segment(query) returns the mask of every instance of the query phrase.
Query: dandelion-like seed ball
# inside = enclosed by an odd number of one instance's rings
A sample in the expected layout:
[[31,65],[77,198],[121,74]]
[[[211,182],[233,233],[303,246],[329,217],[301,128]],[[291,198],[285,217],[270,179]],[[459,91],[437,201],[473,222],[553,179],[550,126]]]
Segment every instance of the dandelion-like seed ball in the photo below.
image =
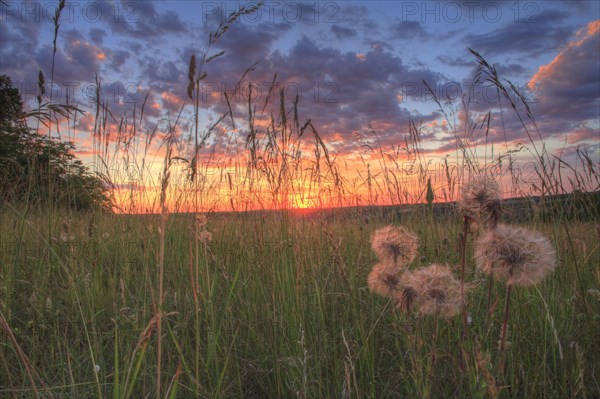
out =
[[493,275],[493,277],[510,285],[523,286],[530,286],[538,284],[544,279],[546,275],[555,268],[555,251],[548,238],[537,232],[522,228],[501,224],[489,231],[477,240],[475,248],[475,258],[478,268],[485,273]]
[[430,266],[418,269],[413,272],[407,272],[402,275],[402,284],[406,290],[410,290],[415,293],[413,300],[419,313],[425,315],[435,315],[444,318],[450,318],[459,314],[463,303],[459,281],[455,278],[450,270],[447,266],[436,264]]
[[493,178],[486,176],[482,176],[473,179],[464,185],[461,190],[461,198],[458,204],[460,211],[466,216],[473,220],[479,221],[483,224],[495,225],[499,217],[501,196],[500,188],[498,184]]
[[374,266],[368,277],[368,285],[371,292],[386,297],[392,298],[400,288],[400,276],[395,268],[385,263],[379,263]]
[[414,233],[403,227],[399,226],[388,226],[377,230],[372,234],[371,238],[372,248],[382,262],[390,262],[398,268],[408,265],[415,257],[417,252],[419,241],[418,236]]
[[396,307],[402,311],[408,313],[410,312],[413,306],[418,295],[414,288],[415,287],[410,286],[413,272],[407,270],[403,272],[400,278],[400,286],[401,288],[394,293],[394,298],[396,301]]

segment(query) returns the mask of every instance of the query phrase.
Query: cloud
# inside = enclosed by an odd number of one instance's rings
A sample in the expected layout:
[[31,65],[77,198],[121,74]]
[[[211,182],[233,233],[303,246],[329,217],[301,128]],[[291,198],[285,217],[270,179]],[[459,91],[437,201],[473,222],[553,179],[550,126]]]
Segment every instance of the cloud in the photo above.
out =
[[[55,82],[89,82],[94,81],[96,72],[99,72],[100,62],[106,57],[101,49],[81,39],[82,37],[76,32],[66,32],[67,42],[64,49],[59,48],[56,53],[55,60],[54,78]],[[35,52],[34,56],[37,63],[47,76],[50,76],[53,54],[53,50],[51,45],[46,45]]]
[[332,33],[336,36],[338,40],[342,40],[351,38],[357,36],[357,33],[355,29],[350,28],[337,24],[333,24],[330,29]]
[[339,26],[350,27],[355,30],[361,35],[364,36],[372,37],[380,34],[380,25],[379,21],[373,20],[370,15],[371,13],[369,8],[363,5],[343,2],[335,3],[334,1],[329,3],[321,3],[326,7],[328,12],[322,12],[322,18],[325,23],[331,23],[328,18],[334,19]]
[[567,134],[567,142],[570,144],[578,144],[584,141],[595,141],[597,144],[600,143],[600,136],[597,128],[595,129],[585,126],[583,126],[572,131]]
[[130,50],[135,54],[139,54],[143,53],[144,47],[141,43],[129,41],[124,42],[124,46]]
[[[28,14],[22,15],[20,6],[24,8],[36,10],[40,7],[39,3],[25,2],[22,5],[17,2],[9,2],[7,6],[0,4],[0,68],[3,74],[7,74],[11,76],[15,82],[19,82],[30,81],[37,78],[38,68],[31,54],[39,42],[43,25],[40,20],[35,18],[40,18],[39,13]],[[23,51],[28,48],[30,51]]]
[[103,16],[102,21],[109,26],[113,34],[120,34],[139,39],[146,40],[160,38],[172,34],[184,34],[189,29],[186,25],[180,18],[178,14],[171,10],[165,11],[161,13],[156,10],[155,6],[155,2],[150,1],[132,0],[122,0],[112,3],[107,0],[97,0],[96,4]]
[[473,65],[473,60],[469,58],[464,57],[454,57],[446,55],[441,55],[436,57],[436,60],[446,65],[456,67],[466,67],[471,68]]
[[89,35],[92,42],[97,45],[102,45],[105,38],[107,34],[105,30],[100,29],[96,28],[91,28],[89,32],[90,32]]
[[418,21],[404,21],[393,24],[391,30],[393,34],[394,39],[402,40],[417,39],[426,39],[429,37],[427,33]]
[[290,24],[278,23],[280,24],[257,24],[253,25],[247,24],[239,24],[229,30],[226,34],[219,38],[216,44],[216,49],[225,51],[227,56],[226,63],[230,65],[235,65],[235,68],[239,70],[241,65],[248,65],[267,57],[270,52],[272,44],[290,29]]
[[506,64],[505,63],[497,65],[497,70],[499,75],[504,76],[512,80],[515,76],[523,76],[527,74],[528,70],[520,64],[516,64],[512,63]]
[[168,110],[172,112],[176,112],[180,110],[185,100],[180,96],[166,91],[161,93],[162,105]]
[[487,33],[479,34],[467,34],[466,39],[468,46],[475,49],[483,54],[492,54],[518,52],[535,57],[557,49],[566,42],[573,32],[573,28],[565,25],[566,14],[555,10],[545,10],[536,15],[536,22],[526,23],[518,21],[511,23]]
[[[490,112],[490,129],[488,138],[497,142],[522,143],[529,145],[530,140],[537,141],[540,136],[546,141],[573,144],[600,138],[597,121],[600,120],[600,100],[598,96],[600,92],[600,57],[597,50],[600,46],[600,20],[590,23],[569,38],[565,38],[565,45],[559,50],[555,50],[556,57],[548,64],[541,66],[530,79],[518,81],[513,78],[527,76],[527,70],[511,62],[496,65],[500,81],[508,89],[510,98],[529,129],[530,139],[518,116],[514,111],[506,98],[489,81],[476,85],[473,73],[456,86],[462,88],[464,94],[471,94],[467,97],[470,116],[470,125],[474,126],[482,121],[485,115]],[[519,92],[528,101],[536,126],[527,118],[527,111],[516,93],[512,92],[506,79],[512,81]],[[460,120],[457,131],[471,131],[464,120]],[[457,59],[443,59],[448,63],[454,63]],[[438,96],[444,98],[436,87]],[[473,93],[467,92],[471,88],[475,89]]]
[[[286,92],[288,105],[298,91],[300,95],[299,110],[302,118],[310,118],[326,141],[335,137],[343,137],[332,145],[337,151],[350,152],[359,145],[351,139],[353,133],[365,131],[372,125],[380,134],[382,142],[400,140],[399,133],[408,131],[408,122],[411,117],[425,121],[434,119],[433,115],[412,115],[403,103],[399,102],[397,95],[406,84],[426,79],[436,83],[441,76],[425,68],[413,69],[403,63],[401,59],[380,47],[375,47],[366,53],[344,52],[334,48],[320,45],[304,35],[287,53],[275,51],[269,55],[265,61],[269,68],[257,68],[250,78],[258,83],[271,81],[273,72],[276,71],[280,85]],[[242,110],[248,108],[241,105]]]
[[600,92],[600,56],[598,52],[600,45],[600,20],[588,23],[586,28],[579,30],[574,41],[569,42],[565,48],[547,65],[541,66],[529,82],[531,87],[536,87],[536,102],[533,107],[536,117],[542,120],[548,119],[572,123],[580,122],[584,120],[600,118],[600,100],[598,96]]
[[127,61],[130,57],[130,53],[126,51],[120,50],[109,50],[107,58],[110,68],[114,71],[121,71],[122,67]]
[[145,56],[140,59],[140,64],[142,71],[142,76],[150,82],[168,86],[180,83],[183,79],[184,71],[183,69],[185,64],[181,62],[175,62],[171,60],[162,60],[156,57]]
[[[225,55],[200,68],[208,73],[201,109],[202,128],[209,126],[228,108],[221,90],[231,91],[248,66],[259,63],[247,76],[243,93],[232,100],[238,130],[233,130],[229,116],[221,125],[220,140],[227,135],[237,135],[242,143],[248,115],[247,84],[253,82],[257,121],[268,125],[271,113],[278,114],[279,88],[283,88],[286,106],[291,108],[296,92],[301,97],[298,106],[300,125],[309,117],[331,148],[341,154],[349,154],[361,147],[353,136],[376,129],[382,146],[402,145],[411,118],[422,125],[422,141],[431,155],[457,146],[445,125],[433,125],[434,121],[443,119],[431,98],[424,95],[422,80],[427,81],[440,95],[439,87],[467,89],[470,77],[461,82],[459,74],[474,67],[475,61],[465,48],[470,45],[491,58],[498,56],[497,70],[502,78],[506,77],[524,88],[534,72],[531,60],[542,53],[558,55],[551,63],[539,69],[532,80],[538,85],[531,106],[544,139],[569,132],[568,143],[590,142],[598,132],[597,125],[589,121],[598,120],[598,34],[587,28],[574,37],[574,28],[569,27],[573,16],[546,9],[537,15],[538,22],[490,26],[493,30],[486,33],[458,34],[450,38],[456,49],[408,52],[401,48],[433,36],[436,41],[438,27],[417,22],[401,22],[375,8],[341,2],[334,17],[335,23],[324,23],[330,3],[300,5],[303,17],[294,22],[283,21],[279,12],[269,23],[265,9],[262,18],[235,23],[210,49],[209,56],[225,50]],[[61,28],[56,63],[55,80],[94,83],[96,71],[103,80],[103,100],[107,101],[115,118],[139,111],[147,90],[151,91],[144,113],[146,127],[169,114],[173,120],[184,101],[186,105],[179,122],[184,132],[191,120],[191,105],[186,95],[188,64],[192,52],[200,59],[207,44],[208,32],[214,31],[221,20],[220,15],[209,15],[209,20],[189,30],[193,16],[165,10],[169,3],[98,0],[99,7],[104,7],[102,22],[93,27],[64,24]],[[21,24],[19,17],[7,16],[8,23],[1,22],[0,67],[4,73],[14,74],[16,82],[27,80],[34,89],[39,66],[43,67],[47,81],[52,57],[51,24]],[[498,113],[497,97],[490,99],[480,94],[474,98],[479,104],[468,104],[475,117],[491,109],[492,127],[489,139],[514,141],[524,137],[523,129],[509,107]],[[279,86],[263,114],[262,107],[275,72]],[[80,128],[89,127],[89,121],[82,118]],[[319,6],[319,23],[312,17]],[[440,64],[428,64],[433,56]],[[450,96],[461,93],[445,90]],[[93,101],[84,104],[93,110]],[[115,6],[120,10],[115,19]]]

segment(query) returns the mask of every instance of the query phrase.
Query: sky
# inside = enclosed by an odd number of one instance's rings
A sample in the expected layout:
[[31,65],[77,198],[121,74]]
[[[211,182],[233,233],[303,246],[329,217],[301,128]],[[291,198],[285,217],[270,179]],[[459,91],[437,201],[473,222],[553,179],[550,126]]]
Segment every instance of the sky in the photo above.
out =
[[[447,154],[456,159],[458,139],[466,140],[479,158],[526,146],[522,161],[529,161],[543,142],[548,154],[576,164],[576,150],[584,148],[592,161],[600,163],[600,4],[594,1],[268,1],[258,10],[241,16],[211,45],[208,38],[230,14],[257,4],[249,2],[143,1],[67,1],[61,16],[52,78],[54,15],[58,1],[6,1],[0,7],[0,74],[7,74],[20,89],[29,109],[36,106],[38,73],[41,69],[46,79],[45,101],[69,102],[88,112],[60,130],[76,143],[78,156],[93,163],[93,137],[97,78],[101,81],[103,103],[110,107],[113,130],[124,120],[130,123],[136,111],[141,135],[151,135],[154,127],[163,132],[176,120],[180,145],[193,135],[193,105],[187,96],[189,57],[225,53],[198,68],[198,74],[207,72],[200,85],[200,127],[204,133],[228,108],[223,91],[229,91],[233,118],[222,121],[207,141],[205,149],[211,162],[230,162],[244,152],[248,132],[248,83],[252,86],[252,103],[258,111],[257,121],[267,123],[278,102],[272,100],[266,112],[261,110],[275,81],[283,91],[286,105],[291,108],[297,95],[300,125],[308,119],[318,131],[330,154],[343,168],[348,184],[384,172],[383,157],[410,162],[410,123],[419,129],[420,156],[431,164],[440,164]],[[477,60],[468,48],[474,49],[493,67],[506,87],[509,80],[528,102],[536,124],[526,132],[518,116],[492,86],[477,84]],[[480,128],[468,131],[489,113],[489,129],[484,136]],[[245,81],[237,95],[231,94],[242,75]],[[432,89],[441,104],[437,104],[424,82]],[[314,205],[314,201],[302,199],[302,207]],[[164,152],[164,146],[154,150],[158,159]]]

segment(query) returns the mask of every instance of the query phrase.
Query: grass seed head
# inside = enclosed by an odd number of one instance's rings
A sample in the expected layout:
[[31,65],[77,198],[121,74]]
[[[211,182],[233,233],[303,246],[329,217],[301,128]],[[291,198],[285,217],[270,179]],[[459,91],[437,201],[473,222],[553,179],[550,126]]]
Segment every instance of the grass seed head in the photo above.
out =
[[493,275],[493,277],[510,285],[523,286],[530,286],[539,284],[549,272],[553,270],[556,262],[554,249],[548,239],[540,233],[522,228],[501,224],[490,230],[477,240],[475,248],[475,258],[478,268],[485,273]]

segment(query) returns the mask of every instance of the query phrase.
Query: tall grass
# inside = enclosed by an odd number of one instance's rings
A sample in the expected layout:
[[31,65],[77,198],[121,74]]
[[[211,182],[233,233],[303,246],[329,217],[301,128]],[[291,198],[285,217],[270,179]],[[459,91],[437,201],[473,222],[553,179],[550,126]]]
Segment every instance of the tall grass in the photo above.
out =
[[[485,372],[494,373],[502,324],[502,306],[488,316],[486,280],[473,273],[470,261],[468,275],[476,286],[468,296],[469,338],[461,344],[461,322],[439,323],[434,384],[429,383],[427,364],[434,326],[431,320],[401,316],[391,305],[367,292],[365,279],[375,259],[368,245],[369,234],[378,226],[389,222],[389,218],[352,214],[326,218],[319,216],[214,215],[207,224],[214,241],[202,247],[198,280],[191,280],[187,253],[190,232],[184,216],[171,216],[166,224],[164,254],[162,382],[175,380],[182,398],[195,394],[205,397],[328,397],[347,396],[400,397],[418,395],[430,388],[432,396],[486,396]],[[108,216],[98,220],[96,234],[87,238],[87,219],[82,217],[70,224],[78,240],[48,244],[35,230],[41,219],[30,219],[17,242],[2,232],[2,242],[19,244],[19,248],[4,246],[2,298],[3,334],[6,338],[2,356],[3,396],[34,396],[34,388],[72,396],[112,396],[137,397],[155,393],[157,362],[158,320],[153,299],[157,292],[159,237],[148,230],[159,222],[156,216]],[[544,397],[594,396],[597,391],[598,318],[597,223],[569,222],[570,232],[552,224],[536,225],[553,239],[560,262],[554,274],[537,289],[514,290],[507,344],[507,381],[511,396]],[[421,246],[418,263],[447,262],[461,258],[456,247],[462,227],[453,217],[433,224],[422,222],[418,212],[403,217],[401,222],[427,238]],[[3,226],[19,225],[23,218],[16,212],[3,212]],[[496,284],[492,290],[492,302],[503,301],[504,288]],[[54,253],[49,264],[36,254],[46,251]],[[584,286],[574,278],[578,267]],[[461,355],[470,361],[461,368]]]
[[[463,99],[464,123],[453,124],[452,110],[430,90],[448,121],[457,150],[435,166],[423,148],[422,128],[414,122],[394,151],[383,147],[374,129],[356,138],[366,150],[360,154],[364,168],[354,173],[332,153],[311,119],[302,120],[299,99],[289,102],[273,83],[264,104],[252,103],[251,88],[246,108],[230,106],[217,122],[201,132],[199,84],[204,77],[204,65],[223,54],[209,55],[210,47],[246,9],[232,15],[212,34],[200,63],[190,60],[188,93],[193,114],[189,137],[182,134],[182,111],[164,126],[150,124],[143,118],[146,101],[131,116],[115,117],[104,99],[98,76],[93,137],[97,170],[111,186],[118,213],[80,213],[55,207],[40,209],[4,204],[0,213],[0,396],[16,397],[300,397],[593,397],[599,395],[600,301],[598,198],[600,167],[583,148],[577,149],[575,166],[547,152],[525,98],[474,50],[480,80],[496,87],[505,103],[517,114],[530,141],[527,146],[507,143],[503,153],[488,138],[492,114],[469,113],[468,99]],[[421,206],[434,192],[437,202],[455,201],[460,188],[471,176],[490,173],[511,183],[505,194],[526,199],[505,201],[504,220],[519,220],[550,237],[559,258],[556,271],[539,287],[515,290],[511,295],[510,324],[506,325],[501,304],[506,292],[475,272],[471,238],[478,233],[449,205]],[[471,287],[463,320],[438,321],[397,312],[391,302],[371,295],[366,285],[367,275],[376,260],[368,242],[373,230],[391,223],[400,223],[419,234],[421,245],[413,266],[441,263],[460,266],[454,272]],[[228,160],[216,159],[214,141],[220,128],[248,132],[231,145],[240,156]],[[534,184],[515,163],[525,150],[534,161]],[[197,211],[209,217],[200,230],[213,234],[211,242],[198,232]],[[505,352],[506,369],[501,380],[495,361]],[[299,204],[312,204],[315,208],[346,207],[299,212]],[[253,67],[245,71],[235,90],[247,84]],[[74,125],[72,112],[61,114],[68,126]],[[241,111],[246,125],[239,129]]]

